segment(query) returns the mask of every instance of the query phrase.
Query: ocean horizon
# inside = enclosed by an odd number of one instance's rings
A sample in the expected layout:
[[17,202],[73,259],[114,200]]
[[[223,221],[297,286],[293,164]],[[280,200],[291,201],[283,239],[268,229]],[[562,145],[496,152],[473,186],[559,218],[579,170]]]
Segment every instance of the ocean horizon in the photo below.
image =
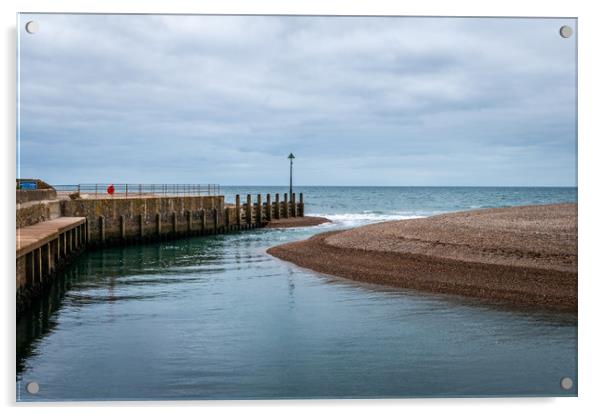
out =
[[[380,221],[410,219],[465,210],[537,204],[566,203],[577,203],[578,187],[538,186],[531,187],[469,186],[294,186],[293,191],[297,193],[304,193],[306,215],[322,216],[346,226],[356,226]],[[220,186],[227,202],[232,203],[237,194],[242,195],[260,193],[288,193],[288,186]]]

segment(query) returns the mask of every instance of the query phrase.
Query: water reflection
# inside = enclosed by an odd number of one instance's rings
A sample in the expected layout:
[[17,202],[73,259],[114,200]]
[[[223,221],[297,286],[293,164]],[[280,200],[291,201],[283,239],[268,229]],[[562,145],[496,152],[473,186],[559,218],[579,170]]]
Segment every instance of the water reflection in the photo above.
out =
[[57,400],[72,399],[166,399],[305,397],[363,397],[490,395],[572,395],[577,391],[562,392],[557,381],[564,376],[576,377],[576,320],[574,316],[515,309],[453,296],[435,296],[350,281],[307,271],[268,256],[264,250],[274,244],[309,236],[315,230],[259,231],[95,251],[83,255],[17,325],[17,370],[20,387],[30,379],[42,380],[44,386],[36,398],[21,392],[21,399]]
[[288,289],[289,301],[290,309],[293,309],[294,307],[295,300],[294,295],[295,286],[294,281],[294,274],[292,268],[289,271],[287,275],[288,285]]
[[[159,244],[115,248],[92,252],[82,256],[61,275],[50,288],[48,294],[34,303],[30,309],[17,321],[17,373],[20,374],[24,366],[24,362],[33,352],[37,343],[57,325],[57,313],[66,302],[69,307],[79,308],[94,303],[109,303],[120,301],[151,299],[157,295],[147,292],[142,292],[137,295],[122,295],[119,286],[136,286],[147,287],[153,285],[178,284],[185,280],[191,281],[199,280],[198,272],[218,272],[220,268],[206,269],[198,269],[199,264],[221,262],[220,251],[221,240],[212,241],[212,253],[207,253],[203,248],[206,244],[201,240],[180,242],[177,248]],[[165,278],[171,273],[177,273],[178,278]],[[190,274],[188,279],[181,274]]]

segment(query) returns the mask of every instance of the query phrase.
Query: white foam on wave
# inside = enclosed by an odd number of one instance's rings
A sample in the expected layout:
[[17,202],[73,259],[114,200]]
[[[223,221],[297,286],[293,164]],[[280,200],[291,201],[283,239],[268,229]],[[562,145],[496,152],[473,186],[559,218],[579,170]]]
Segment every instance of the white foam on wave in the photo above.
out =
[[335,224],[347,226],[358,226],[386,221],[403,220],[421,218],[426,217],[426,215],[398,214],[396,213],[341,213],[339,214],[316,214],[316,216],[325,217],[330,220]]

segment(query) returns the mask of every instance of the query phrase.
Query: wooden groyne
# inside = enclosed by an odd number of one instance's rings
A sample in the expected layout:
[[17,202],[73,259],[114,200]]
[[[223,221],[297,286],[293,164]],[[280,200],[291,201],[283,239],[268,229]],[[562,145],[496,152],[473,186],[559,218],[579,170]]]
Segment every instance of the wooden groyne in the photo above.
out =
[[[17,227],[17,312],[26,308],[33,298],[40,295],[60,268],[85,249],[90,249],[121,245],[152,242],[184,237],[221,234],[265,227],[271,220],[304,215],[303,195],[299,194],[299,203],[294,192],[289,201],[287,193],[281,202],[280,195],[247,194],[244,203],[237,194],[233,204],[226,204],[224,195],[198,196],[168,196],[156,195],[127,198],[79,198],[52,201],[60,204],[60,217],[50,220],[40,215],[25,218],[17,224],[26,222],[29,226]],[[27,205],[27,210],[17,211],[17,217],[36,210]]]

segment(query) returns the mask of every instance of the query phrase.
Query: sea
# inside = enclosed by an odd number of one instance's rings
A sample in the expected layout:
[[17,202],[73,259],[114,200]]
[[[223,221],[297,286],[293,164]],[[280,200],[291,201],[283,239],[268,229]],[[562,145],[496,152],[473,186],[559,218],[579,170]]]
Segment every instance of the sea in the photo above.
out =
[[[391,220],[404,220],[464,210],[537,204],[577,202],[577,187],[324,187],[298,186],[293,191],[304,194],[306,215],[325,216],[333,222],[310,228],[264,229],[205,237],[195,237],[143,245],[110,248],[83,253],[56,281],[48,295],[17,321],[16,401],[65,401],[359,398],[447,397],[576,396],[578,387],[577,368],[577,320],[576,315],[510,307],[501,303],[366,284],[314,272],[274,258],[266,253],[268,247],[309,237],[317,233]],[[286,193],[288,187],[221,187],[228,203],[237,195]],[[35,381],[40,388],[37,394],[27,393],[27,385]],[[569,390],[560,386],[563,378],[572,378]]]

